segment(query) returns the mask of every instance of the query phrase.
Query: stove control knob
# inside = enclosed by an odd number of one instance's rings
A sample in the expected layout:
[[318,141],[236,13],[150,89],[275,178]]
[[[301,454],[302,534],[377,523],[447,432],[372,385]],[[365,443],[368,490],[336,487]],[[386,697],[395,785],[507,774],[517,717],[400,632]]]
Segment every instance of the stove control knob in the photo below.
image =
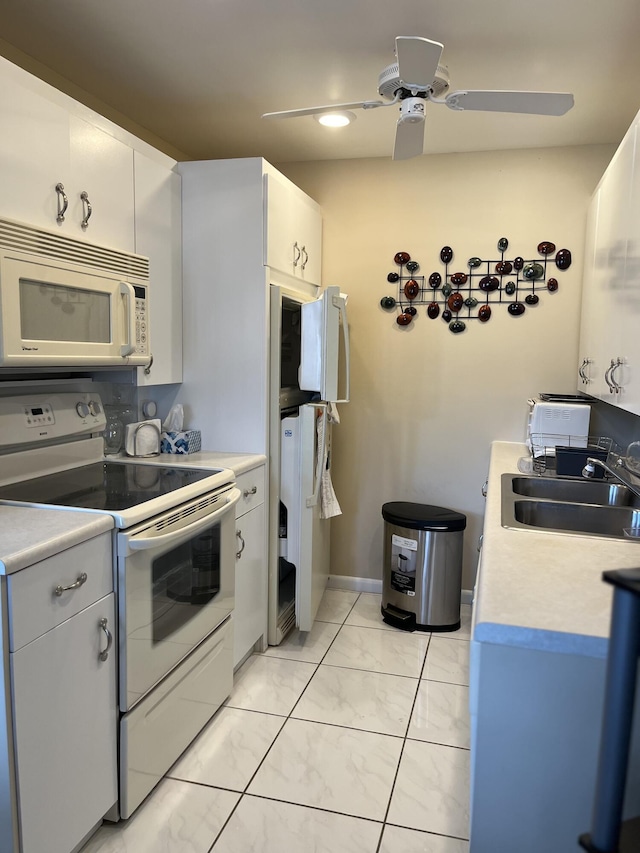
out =
[[96,416],[101,413],[101,408],[99,402],[95,401],[90,401],[88,405],[89,411],[91,415]]
[[87,404],[83,402],[79,402],[76,406],[77,413],[80,417],[85,418],[90,414],[90,409]]

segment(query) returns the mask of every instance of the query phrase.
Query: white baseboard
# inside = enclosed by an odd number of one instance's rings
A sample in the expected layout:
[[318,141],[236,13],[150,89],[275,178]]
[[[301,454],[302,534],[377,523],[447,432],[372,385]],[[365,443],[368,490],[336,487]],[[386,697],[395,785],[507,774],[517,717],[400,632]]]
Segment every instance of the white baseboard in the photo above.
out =
[[[338,575],[330,575],[328,582],[328,588],[360,592],[382,594],[382,580],[378,579],[348,576]],[[472,604],[473,591],[463,589],[461,593],[461,604]]]
[[377,579],[337,575],[329,575],[328,588],[371,593],[382,594],[382,579]]

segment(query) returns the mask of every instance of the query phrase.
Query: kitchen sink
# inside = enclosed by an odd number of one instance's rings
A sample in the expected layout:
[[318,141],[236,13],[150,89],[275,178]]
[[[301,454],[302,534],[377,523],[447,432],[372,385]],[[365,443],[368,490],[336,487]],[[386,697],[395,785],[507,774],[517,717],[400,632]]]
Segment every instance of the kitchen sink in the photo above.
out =
[[510,488],[515,494],[531,498],[546,499],[565,502],[593,504],[601,506],[640,506],[640,499],[629,489],[625,485],[610,482],[581,479],[568,479],[512,476],[508,474],[504,476],[503,481],[511,479]]
[[586,536],[625,538],[625,529],[640,532],[640,498],[624,485],[610,482],[553,477],[530,477],[504,473],[502,477],[502,526],[522,530],[536,530]]
[[640,509],[627,507],[608,507],[563,502],[528,500],[516,500],[513,505],[514,511],[514,520],[526,526],[551,530],[617,538],[624,538],[623,529],[640,529]]

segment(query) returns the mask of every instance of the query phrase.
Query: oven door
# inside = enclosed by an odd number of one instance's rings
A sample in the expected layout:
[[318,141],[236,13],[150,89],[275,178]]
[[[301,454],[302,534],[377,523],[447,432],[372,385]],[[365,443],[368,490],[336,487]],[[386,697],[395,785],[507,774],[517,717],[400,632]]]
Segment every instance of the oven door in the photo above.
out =
[[237,488],[229,487],[218,492],[202,496],[117,535],[117,549],[120,673],[120,707],[123,712],[131,708],[215,630],[232,612],[234,605],[235,543],[235,505],[241,494]]

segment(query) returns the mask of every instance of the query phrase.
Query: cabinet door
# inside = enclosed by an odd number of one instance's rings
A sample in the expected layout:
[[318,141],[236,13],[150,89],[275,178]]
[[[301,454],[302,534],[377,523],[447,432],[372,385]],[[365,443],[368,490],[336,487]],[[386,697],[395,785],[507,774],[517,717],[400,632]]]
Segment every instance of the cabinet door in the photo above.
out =
[[295,230],[301,249],[301,257],[297,269],[297,275],[309,283],[320,285],[322,268],[322,217],[317,204],[301,192],[297,197],[294,209]]
[[269,173],[266,178],[265,241],[265,264],[271,267],[308,282],[319,285],[321,280],[322,226],[321,210],[316,203],[283,176]]
[[2,131],[0,135],[0,215],[39,227],[56,230],[57,201],[56,184],[61,181],[68,188],[70,176],[69,145],[69,115],[65,110],[25,88],[3,73],[0,77],[0,115],[2,119]]
[[267,616],[267,573],[265,527],[265,509],[263,504],[247,512],[236,520],[237,544],[235,602],[234,615],[234,669],[263,635],[266,640]]
[[600,312],[601,308],[598,304],[596,258],[596,243],[600,193],[599,189],[594,195],[589,206],[585,239],[585,252],[582,295],[582,306],[578,366],[578,380],[577,389],[600,398],[606,389],[604,381],[604,368],[602,364],[601,317]]
[[114,597],[113,592],[10,656],[14,703],[14,731],[22,849],[26,853],[69,853],[117,801],[116,739],[117,729],[116,676],[116,651],[113,645],[105,662],[98,657],[107,644],[100,620],[106,618],[110,632],[114,633]]
[[622,355],[624,363],[614,376],[622,385],[619,405],[626,410],[640,415],[640,338],[637,333],[640,326],[640,113],[635,122],[633,173],[630,185],[630,201],[625,221],[626,233],[626,247],[623,294],[616,307],[616,315],[621,320],[623,349]]
[[[133,159],[132,149],[99,128],[75,116],[70,116],[70,136],[71,180],[68,188],[69,204],[67,218],[69,234],[125,251],[133,252],[135,247],[134,230]],[[92,206],[86,229],[81,226],[88,213],[88,205]],[[81,199],[81,193],[87,193],[87,202]]]
[[135,216],[135,251],[150,258],[150,317],[152,364],[148,373],[142,367],[137,370],[137,382],[139,386],[182,382],[182,297],[180,176],[136,151],[134,156]]
[[597,318],[597,331],[594,342],[594,389],[591,393],[610,403],[620,404],[623,394],[615,392],[612,377],[624,384],[625,380],[621,369],[612,370],[612,363],[624,359],[621,317],[624,311],[625,277],[627,246],[627,231],[634,157],[634,135],[631,131],[625,137],[599,185],[599,201],[594,256],[594,279],[591,296],[593,316]]

